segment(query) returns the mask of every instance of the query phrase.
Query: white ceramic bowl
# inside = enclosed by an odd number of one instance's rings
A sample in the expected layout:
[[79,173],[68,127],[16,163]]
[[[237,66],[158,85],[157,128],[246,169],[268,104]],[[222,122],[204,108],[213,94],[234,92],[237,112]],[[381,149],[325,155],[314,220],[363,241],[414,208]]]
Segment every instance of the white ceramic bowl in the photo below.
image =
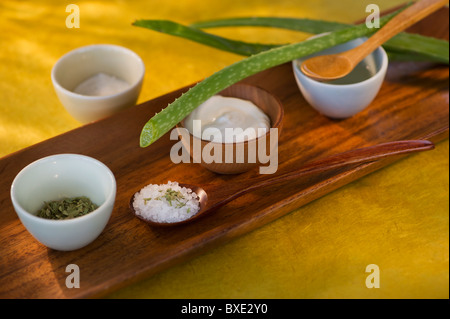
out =
[[[115,45],[100,44],[98,45],[91,45],[79,48],[66,54],[59,59],[54,66],[51,73],[51,77],[57,96],[65,108],[74,118],[83,123],[87,123],[101,119],[111,115],[127,107],[135,105],[140,93],[145,72],[145,67],[141,58],[134,52],[126,48]],[[99,73],[103,73],[112,76],[116,77],[127,82],[130,86],[126,89],[116,94],[104,96],[91,96],[78,94],[73,92],[80,83]]]
[[350,117],[365,109],[374,100],[380,89],[385,77],[388,65],[388,57],[385,51],[382,47],[378,48],[361,63],[365,63],[374,74],[366,80],[350,84],[335,84],[317,81],[310,78],[303,74],[299,67],[302,61],[314,56],[337,53],[351,49],[363,43],[367,38],[360,38],[334,47],[313,55],[292,61],[293,69],[296,81],[303,95],[309,104],[319,112],[331,118],[342,119]]
[[[94,241],[101,233],[109,220],[114,205],[116,192],[116,183],[114,175],[107,166],[95,159],[87,156],[75,154],[58,154],[40,159],[28,165],[19,172],[12,183],[10,195],[15,210],[22,223],[31,234],[40,242],[46,246],[55,250],[68,251],[79,249]],[[57,200],[66,197],[75,197],[77,196],[86,196],[99,206],[96,210],[83,216],[65,220],[50,220],[35,216],[45,201]]]

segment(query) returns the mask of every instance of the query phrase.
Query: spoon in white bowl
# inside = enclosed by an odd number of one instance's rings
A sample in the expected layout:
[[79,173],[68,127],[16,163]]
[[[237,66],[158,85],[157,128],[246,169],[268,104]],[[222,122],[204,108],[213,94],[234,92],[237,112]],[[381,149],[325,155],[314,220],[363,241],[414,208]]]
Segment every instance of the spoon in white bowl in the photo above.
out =
[[337,54],[325,55],[313,57],[304,61],[301,65],[301,71],[309,77],[318,81],[329,81],[341,78],[349,74],[360,62],[377,48],[397,34],[434,12],[448,3],[448,0],[421,0],[401,12],[393,18],[382,28],[365,42],[356,48]]

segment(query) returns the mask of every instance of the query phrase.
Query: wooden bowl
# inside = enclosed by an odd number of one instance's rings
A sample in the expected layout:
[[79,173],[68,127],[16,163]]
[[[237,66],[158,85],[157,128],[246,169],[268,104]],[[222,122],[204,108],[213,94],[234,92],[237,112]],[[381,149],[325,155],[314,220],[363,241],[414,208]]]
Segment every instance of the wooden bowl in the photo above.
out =
[[[179,132],[184,147],[188,150],[191,157],[195,163],[199,163],[205,168],[213,172],[221,174],[237,174],[245,172],[257,166],[265,166],[269,163],[262,163],[258,155],[259,150],[263,145],[266,151],[270,149],[270,153],[266,152],[267,156],[273,152],[278,150],[278,138],[276,143],[270,143],[271,139],[271,134],[277,133],[279,138],[283,125],[284,111],[281,103],[278,98],[267,91],[256,86],[242,83],[236,83],[217,94],[226,97],[234,97],[251,101],[270,117],[271,129],[276,127],[277,131],[269,130],[266,134],[255,139],[243,142],[233,143],[219,143],[207,141],[198,138],[189,133],[189,141],[185,134],[183,135]],[[208,144],[208,151],[212,148],[219,147],[222,149],[221,156],[214,154],[214,158],[212,162],[205,162],[202,155],[204,149]],[[194,146],[198,142],[201,146],[201,154],[194,154]],[[177,125],[178,130],[184,128],[184,120]],[[256,153],[256,160],[254,155]]]

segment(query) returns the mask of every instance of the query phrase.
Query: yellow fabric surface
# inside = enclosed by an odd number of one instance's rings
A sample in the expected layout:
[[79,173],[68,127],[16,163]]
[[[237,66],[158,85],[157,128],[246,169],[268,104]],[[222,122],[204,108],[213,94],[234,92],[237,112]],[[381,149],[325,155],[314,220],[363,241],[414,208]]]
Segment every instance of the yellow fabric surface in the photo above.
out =
[[[110,298],[449,298],[449,272],[448,167],[449,147],[447,141],[438,145],[434,151],[416,155],[344,187],[272,223],[201,256],[111,294]],[[375,1],[343,0],[279,1],[259,0],[239,1],[208,0],[86,1],[66,2],[53,0],[35,1],[1,0],[0,5],[0,110],[0,157],[80,126],[65,110],[56,98],[50,79],[51,68],[58,58],[70,50],[89,44],[108,43],[126,46],[142,56],[147,70],[139,103],[199,80],[242,58],[181,39],[131,26],[135,18],[168,19],[187,24],[195,21],[224,17],[253,16],[283,16],[319,18],[336,21],[351,22],[364,17],[366,4],[377,3],[382,10],[401,4],[405,0],[381,0]],[[213,29],[216,34],[236,39],[273,43],[282,43],[303,40],[306,35],[289,31],[249,28]],[[64,9],[71,2],[80,7],[80,29],[68,29],[65,24],[67,14]],[[374,263],[380,268],[380,288],[367,289],[365,267]]]

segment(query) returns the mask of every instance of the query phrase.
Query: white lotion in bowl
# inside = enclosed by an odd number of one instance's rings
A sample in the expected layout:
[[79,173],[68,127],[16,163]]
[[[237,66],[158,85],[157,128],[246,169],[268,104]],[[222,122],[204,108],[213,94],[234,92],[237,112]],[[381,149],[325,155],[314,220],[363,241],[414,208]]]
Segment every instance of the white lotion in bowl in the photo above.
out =
[[[112,115],[128,107],[135,105],[141,89],[145,72],[145,67],[141,58],[134,52],[124,47],[106,44],[100,44],[81,47],[67,53],[58,60],[52,68],[51,77],[57,96],[67,111],[77,120],[82,123],[89,123]],[[127,88],[123,83],[119,86],[111,83],[119,80],[128,83]],[[106,94],[105,89],[115,91],[111,94]],[[102,88],[93,88],[97,84]]]
[[[192,134],[198,138],[217,142],[232,143],[238,143],[247,140],[255,139],[269,131],[271,125],[269,117],[258,107],[250,101],[232,97],[224,97],[219,95],[215,95],[203,103],[188,116],[185,121],[185,126]],[[194,120],[201,120],[201,132],[194,128]],[[227,129],[232,129],[233,134],[227,134]]]
[[84,81],[79,84],[74,90],[75,93],[83,95],[92,96],[106,96],[116,94],[126,90],[130,87],[129,83],[117,77],[108,74],[102,73],[98,73]]

